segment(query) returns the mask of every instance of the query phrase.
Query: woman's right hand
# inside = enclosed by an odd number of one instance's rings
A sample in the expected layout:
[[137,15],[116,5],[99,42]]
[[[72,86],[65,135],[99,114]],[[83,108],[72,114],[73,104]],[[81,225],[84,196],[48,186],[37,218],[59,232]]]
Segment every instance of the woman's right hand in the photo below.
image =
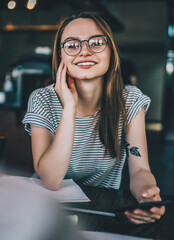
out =
[[[67,67],[63,62],[63,60],[62,59],[57,72],[56,81],[55,90],[58,95],[62,105],[65,110],[66,107],[66,109],[70,108],[75,110],[76,111],[78,99],[78,95],[76,89],[74,79],[71,77],[69,75],[67,80]],[[68,80],[68,84],[67,82]]]

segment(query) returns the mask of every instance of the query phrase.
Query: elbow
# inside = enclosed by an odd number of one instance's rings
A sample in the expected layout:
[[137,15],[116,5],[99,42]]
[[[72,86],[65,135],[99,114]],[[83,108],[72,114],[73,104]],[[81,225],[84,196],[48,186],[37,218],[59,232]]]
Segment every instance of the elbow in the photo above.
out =
[[47,188],[52,191],[58,191],[60,189],[61,185],[62,184],[51,184],[53,185],[48,185],[48,187]]
[[59,176],[56,175],[58,174],[50,173],[49,172],[44,170],[40,168],[39,164],[39,162],[37,166],[35,166],[35,170],[38,175],[40,178],[44,187],[48,189],[48,190],[55,191],[59,190],[61,186],[64,176],[63,177]]
[[54,191],[58,191],[60,189],[62,181],[64,180],[62,179],[58,179],[58,181],[56,181],[45,179],[47,180],[42,179],[43,186],[49,190]]

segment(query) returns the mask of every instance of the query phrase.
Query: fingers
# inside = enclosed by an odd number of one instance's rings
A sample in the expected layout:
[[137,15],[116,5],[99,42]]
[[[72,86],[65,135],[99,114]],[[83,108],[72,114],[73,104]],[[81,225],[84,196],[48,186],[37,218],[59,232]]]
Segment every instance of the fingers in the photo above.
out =
[[[139,214],[147,219],[147,216],[156,220],[160,219],[163,214],[164,216],[165,211],[165,207],[163,206],[159,207],[153,207],[148,211],[144,211],[139,209],[133,212]],[[156,186],[154,186],[144,191],[141,195],[144,198],[140,201],[142,202],[147,201],[161,201],[160,193],[160,189]]]
[[63,61],[61,60],[57,73],[56,78],[56,83],[59,87],[60,84],[62,72],[64,65]]
[[64,87],[66,86],[67,87],[66,79],[67,71],[67,67],[68,66],[64,65],[62,70],[61,81],[61,86]]
[[[126,211],[125,214],[131,222],[135,223],[136,224],[148,223],[152,223],[161,218],[161,217],[165,212],[165,207],[163,206],[159,208],[157,207],[153,207],[147,211],[139,209],[136,209],[132,211]],[[141,196],[142,198],[140,202],[151,201],[160,201],[161,199],[159,192],[160,194],[160,189],[156,186],[154,186],[142,192]]]
[[138,215],[139,215],[144,218],[148,218],[146,219],[151,218],[156,220],[160,219],[161,215],[159,212],[159,211],[154,212],[154,213],[150,211],[145,211],[138,209],[137,209],[133,211],[133,214]]
[[142,220],[135,217],[130,216],[130,217],[127,218],[133,223],[136,224],[143,224],[152,223],[156,221],[152,219],[150,221],[146,220]]
[[66,65],[62,62],[64,61],[61,61],[61,62],[58,69],[56,79],[56,86],[55,86],[57,94],[58,93],[60,88],[61,90],[63,87],[67,87],[66,79],[67,69]]
[[68,75],[68,83],[69,87],[73,93],[74,90],[75,92],[76,90],[75,83],[73,78]]
[[134,224],[148,223],[152,223],[161,218],[161,215],[157,214],[154,213],[154,214],[148,211],[144,211],[137,209],[132,212],[128,211],[125,212],[125,214],[131,222],[136,223]]
[[160,216],[164,215],[165,211],[165,207],[163,206],[159,207],[161,208],[156,207],[152,207],[150,210],[150,212],[157,215],[162,215]]
[[[165,207],[163,206],[159,207],[153,207],[147,211],[139,209],[136,209],[132,211],[126,211],[125,214],[131,222],[136,223],[134,224],[149,223],[153,223],[155,221],[160,219],[163,214],[164,216],[165,211]],[[157,191],[148,191],[148,196],[152,198],[149,199],[155,201],[160,201],[161,199],[158,189],[157,190]],[[154,192],[157,193],[158,193],[158,195],[154,195]],[[145,200],[148,201],[148,199]]]
[[140,220],[146,219],[148,221],[151,219],[158,220],[156,219],[160,219],[161,216],[158,214],[152,213],[148,211],[143,211],[139,209],[134,210],[133,212],[127,211],[125,213],[127,216],[134,217],[138,219],[142,219]]
[[67,78],[67,65],[64,64],[62,60],[61,62],[58,69],[56,79],[55,90],[64,109],[68,107],[72,107],[70,108],[75,110],[73,111],[76,112],[77,104],[78,100],[78,96],[74,82],[74,79],[70,77]]

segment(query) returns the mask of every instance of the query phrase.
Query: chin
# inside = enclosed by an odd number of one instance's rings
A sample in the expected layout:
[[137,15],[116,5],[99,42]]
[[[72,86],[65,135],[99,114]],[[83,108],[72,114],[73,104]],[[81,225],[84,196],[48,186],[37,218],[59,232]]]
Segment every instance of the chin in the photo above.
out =
[[98,76],[97,76],[94,74],[89,74],[91,73],[85,74],[77,74],[79,75],[75,74],[70,74],[72,73],[68,74],[73,78],[79,80],[88,80],[100,77]]
[[82,80],[86,79],[87,80],[94,79],[92,78],[98,77],[95,72],[90,70],[90,69],[85,70],[79,69],[75,68],[77,69],[73,69],[69,68],[67,72],[68,72],[68,75],[75,79]]
[[74,77],[74,79],[79,80],[92,80],[98,77],[96,76],[81,76],[83,77],[79,76],[78,77]]

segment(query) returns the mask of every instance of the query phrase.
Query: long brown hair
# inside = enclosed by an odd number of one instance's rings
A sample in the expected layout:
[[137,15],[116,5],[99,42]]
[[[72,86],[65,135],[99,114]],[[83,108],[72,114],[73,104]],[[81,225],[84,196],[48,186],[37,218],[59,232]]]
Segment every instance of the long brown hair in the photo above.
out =
[[108,43],[110,47],[111,51],[111,56],[109,69],[105,75],[105,78],[103,82],[103,90],[101,102],[101,107],[99,119],[97,125],[99,130],[100,138],[102,142],[105,146],[105,155],[108,150],[112,158],[116,157],[118,163],[120,160],[120,155],[119,132],[119,121],[122,117],[123,123],[126,123],[125,105],[123,95],[123,82],[121,77],[120,60],[118,52],[114,38],[114,36],[109,26],[100,15],[94,12],[80,12],[69,17],[63,20],[60,24],[57,31],[55,39],[53,55],[53,79],[55,79],[56,73],[61,60],[59,54],[61,38],[63,32],[66,26],[72,21],[79,18],[89,18],[93,20],[96,24],[102,31],[104,35],[108,37]]

